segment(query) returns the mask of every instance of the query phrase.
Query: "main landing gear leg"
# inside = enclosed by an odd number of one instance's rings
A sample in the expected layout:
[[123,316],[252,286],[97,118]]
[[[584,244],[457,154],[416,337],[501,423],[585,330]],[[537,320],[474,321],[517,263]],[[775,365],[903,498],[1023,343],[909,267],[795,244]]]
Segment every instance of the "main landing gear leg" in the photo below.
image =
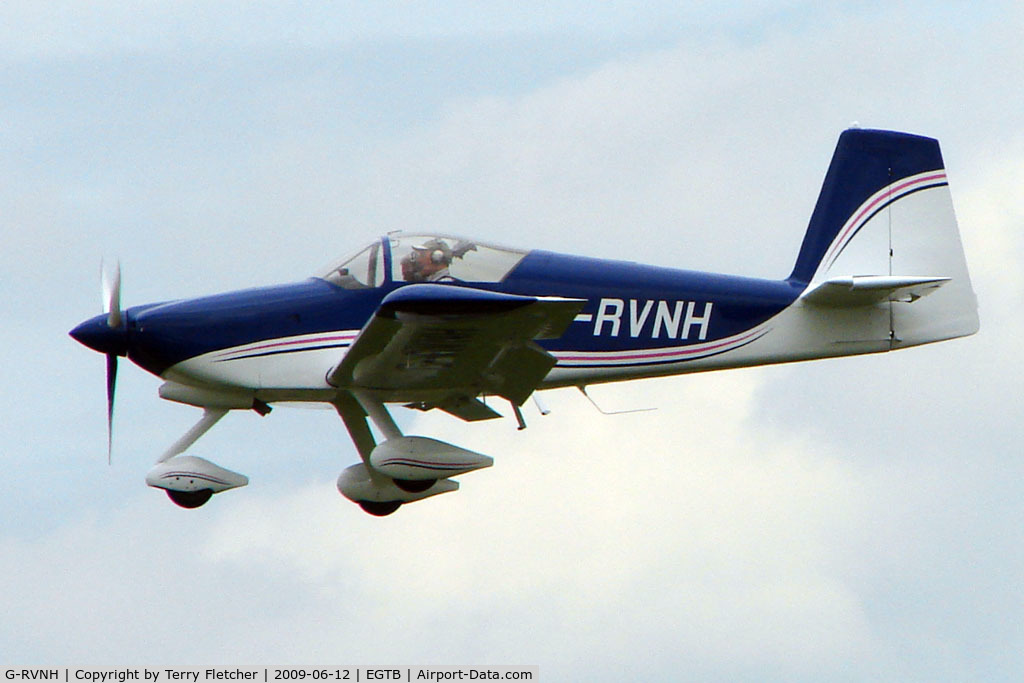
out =
[[376,442],[367,422],[367,414],[358,401],[348,392],[339,393],[333,405],[341,418],[363,462],[369,467],[369,459]]
[[385,437],[385,440],[389,439],[402,437],[401,431],[388,411],[382,402],[362,392],[357,392],[355,398],[359,404]]
[[[362,459],[364,464],[350,467],[339,477],[339,491],[347,498],[358,504],[367,513],[377,516],[385,516],[393,513],[405,502],[413,499],[406,494],[418,494],[426,491],[436,484],[436,479],[418,480],[397,479],[385,475],[375,469],[371,463],[371,455],[377,444],[368,424],[368,418],[373,420],[385,440],[402,437],[401,431],[382,402],[362,392],[342,392],[335,400],[334,405]],[[389,489],[392,493],[378,493]]]

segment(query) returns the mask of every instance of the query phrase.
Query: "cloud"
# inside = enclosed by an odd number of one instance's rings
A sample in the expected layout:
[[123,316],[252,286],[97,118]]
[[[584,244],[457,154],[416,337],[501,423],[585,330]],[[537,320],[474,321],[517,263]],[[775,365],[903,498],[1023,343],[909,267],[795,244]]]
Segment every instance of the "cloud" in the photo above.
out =
[[496,39],[507,36],[586,34],[605,40],[666,34],[666,28],[691,30],[711,22],[743,30],[785,15],[787,11],[810,9],[801,2],[761,2],[719,3],[713,11],[701,5],[683,6],[673,3],[650,3],[642,7],[625,7],[615,3],[598,7],[577,1],[498,3],[483,10],[473,2],[453,2],[440,7],[432,3],[410,2],[398,6],[345,2],[317,5],[269,1],[258,5],[236,0],[217,3],[153,1],[141,6],[105,1],[87,4],[62,1],[39,3],[13,0],[2,7],[2,55],[19,59],[63,58],[131,52],[137,53],[179,51],[202,47],[264,49],[299,47],[327,48],[356,42],[434,40],[468,37]]
[[966,249],[970,252],[973,279],[985,293],[988,312],[997,316],[1000,323],[1013,324],[1016,316],[1001,316],[1016,298],[1015,294],[1024,291],[1024,276],[1015,265],[1024,253],[1024,239],[1021,232],[1024,227],[1024,203],[1020,202],[1016,190],[1024,184],[1024,137],[1016,134],[1000,141],[999,152],[982,152],[987,158],[979,159],[979,170],[965,169],[956,172],[956,179],[965,181],[957,187],[957,206]]
[[[989,87],[971,77],[995,56],[975,40],[976,52],[967,56],[942,49],[957,36],[927,15],[915,17],[915,30],[907,30],[907,11],[837,17],[822,30],[768,33],[761,41],[746,43],[718,35],[684,38],[671,45],[619,57],[521,93],[455,95],[395,135],[358,141],[342,135],[325,148],[321,140],[288,139],[268,145],[250,180],[255,200],[280,222],[290,220],[273,197],[292,196],[312,219],[304,227],[325,240],[392,229],[443,230],[564,251],[767,277],[781,277],[790,271],[839,131],[857,119],[864,126],[903,128],[955,141],[972,119],[988,117]],[[950,78],[964,84],[962,90],[943,88]],[[955,124],[943,113],[957,109]]]
[[[418,661],[465,656],[540,663],[556,670],[585,662],[610,664],[641,648],[652,656],[651,667],[666,667],[683,655],[711,671],[743,656],[787,662],[803,658],[808,672],[823,671],[871,642],[858,597],[833,574],[839,559],[829,544],[837,529],[849,528],[863,504],[850,470],[802,444],[752,438],[744,429],[757,380],[754,374],[731,373],[716,379],[660,380],[659,396],[668,396],[658,412],[600,418],[571,390],[552,394],[553,416],[531,416],[528,431],[517,433],[509,421],[471,430],[449,419],[419,418],[410,428],[494,454],[495,468],[463,477],[463,491],[411,505],[384,521],[364,516],[323,482],[276,495],[223,498],[215,517],[189,545],[195,554],[179,572],[236,576],[234,590],[247,594],[256,614],[274,613],[286,622],[310,610],[321,627],[308,640],[288,645],[290,656],[320,661],[330,652],[329,644],[355,637],[353,632],[389,634],[379,642],[360,638],[362,656],[394,657],[397,640],[404,655]],[[218,641],[258,659],[270,625],[258,617]],[[640,609],[653,618],[618,625],[615,643],[607,642],[605,620]],[[293,585],[288,605],[255,591],[263,581]],[[625,405],[635,405],[651,395],[650,387],[603,392]],[[555,642],[538,636],[553,629],[563,633]]]
[[[805,660],[806,672],[824,671],[871,641],[858,598],[833,572],[839,560],[829,542],[838,529],[849,528],[863,504],[849,469],[796,442],[755,440],[744,429],[758,380],[755,373],[729,373],[717,379],[661,380],[602,392],[602,400],[636,406],[650,397],[653,383],[666,398],[657,412],[599,418],[572,390],[552,394],[553,416],[530,416],[531,428],[519,434],[508,420],[471,431],[449,419],[420,418],[411,427],[497,456],[494,469],[462,477],[464,490],[411,506],[382,521],[364,515],[335,492],[329,479],[274,494],[244,491],[226,495],[197,516],[151,502],[157,494],[131,497],[123,510],[73,522],[33,541],[4,540],[1,573],[11,591],[13,613],[27,615],[13,634],[21,651],[97,663],[123,652],[146,660],[149,642],[160,642],[159,657],[209,661],[231,653],[248,661],[267,661],[267,648],[291,627],[302,635],[268,651],[295,661],[327,661],[341,642],[358,642],[362,659],[457,660],[534,662],[569,676],[574,666],[611,666],[634,651],[646,651],[651,672],[687,660],[708,670],[733,667],[739,655],[759,662]],[[639,610],[652,618],[618,623],[616,640],[609,642],[604,622]],[[65,615],[59,624],[30,606],[41,602]],[[74,624],[76,639],[61,639],[64,624]],[[149,624],[145,633],[126,627],[134,622]]]

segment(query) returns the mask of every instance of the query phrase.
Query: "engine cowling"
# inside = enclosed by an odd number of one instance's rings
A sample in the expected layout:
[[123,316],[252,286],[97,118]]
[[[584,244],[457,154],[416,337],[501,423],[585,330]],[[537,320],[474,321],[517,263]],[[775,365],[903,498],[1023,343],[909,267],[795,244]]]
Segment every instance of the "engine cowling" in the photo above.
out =
[[494,463],[491,457],[431,438],[418,436],[402,436],[389,439],[377,445],[371,453],[369,460],[374,469],[394,479],[411,481],[440,480],[490,466]]
[[175,492],[189,493],[206,490],[216,493],[247,485],[249,481],[247,476],[226,469],[197,456],[177,456],[156,465],[147,473],[146,482],[149,486]]

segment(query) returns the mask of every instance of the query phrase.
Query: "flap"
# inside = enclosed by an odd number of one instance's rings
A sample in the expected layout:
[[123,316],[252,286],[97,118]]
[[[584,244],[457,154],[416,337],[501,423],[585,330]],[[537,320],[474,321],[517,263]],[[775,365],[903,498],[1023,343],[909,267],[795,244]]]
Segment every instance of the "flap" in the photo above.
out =
[[801,296],[802,300],[815,305],[831,307],[852,307],[872,305],[884,301],[893,301],[911,303],[931,293],[949,281],[948,277],[874,276],[848,276],[832,278],[808,290]]
[[[431,407],[454,408],[452,401],[484,394],[500,395],[519,404],[525,401],[555,363],[555,358],[533,341],[537,339],[556,338],[565,331],[585,302],[574,298],[517,296],[452,285],[422,284],[401,287],[385,297],[375,314],[368,321],[341,362],[327,377],[333,386],[383,391],[393,400],[421,402]],[[465,406],[452,413],[472,412]]]
[[482,401],[475,397],[450,395],[440,402],[430,402],[424,401],[406,404],[405,407],[424,411],[438,408],[465,421],[476,421],[499,418],[503,416]]

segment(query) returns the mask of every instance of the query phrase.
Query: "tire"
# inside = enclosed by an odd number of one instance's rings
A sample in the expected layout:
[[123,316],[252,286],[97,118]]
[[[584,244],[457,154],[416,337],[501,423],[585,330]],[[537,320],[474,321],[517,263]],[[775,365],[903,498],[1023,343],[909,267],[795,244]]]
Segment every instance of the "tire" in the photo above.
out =
[[371,501],[358,501],[359,506],[367,513],[374,516],[381,517],[393,514],[402,505],[402,501],[389,501],[385,502]]
[[193,509],[203,506],[212,496],[214,492],[210,489],[203,489],[196,491],[186,492],[167,489],[166,491],[169,498],[177,505],[183,508],[189,509]]

